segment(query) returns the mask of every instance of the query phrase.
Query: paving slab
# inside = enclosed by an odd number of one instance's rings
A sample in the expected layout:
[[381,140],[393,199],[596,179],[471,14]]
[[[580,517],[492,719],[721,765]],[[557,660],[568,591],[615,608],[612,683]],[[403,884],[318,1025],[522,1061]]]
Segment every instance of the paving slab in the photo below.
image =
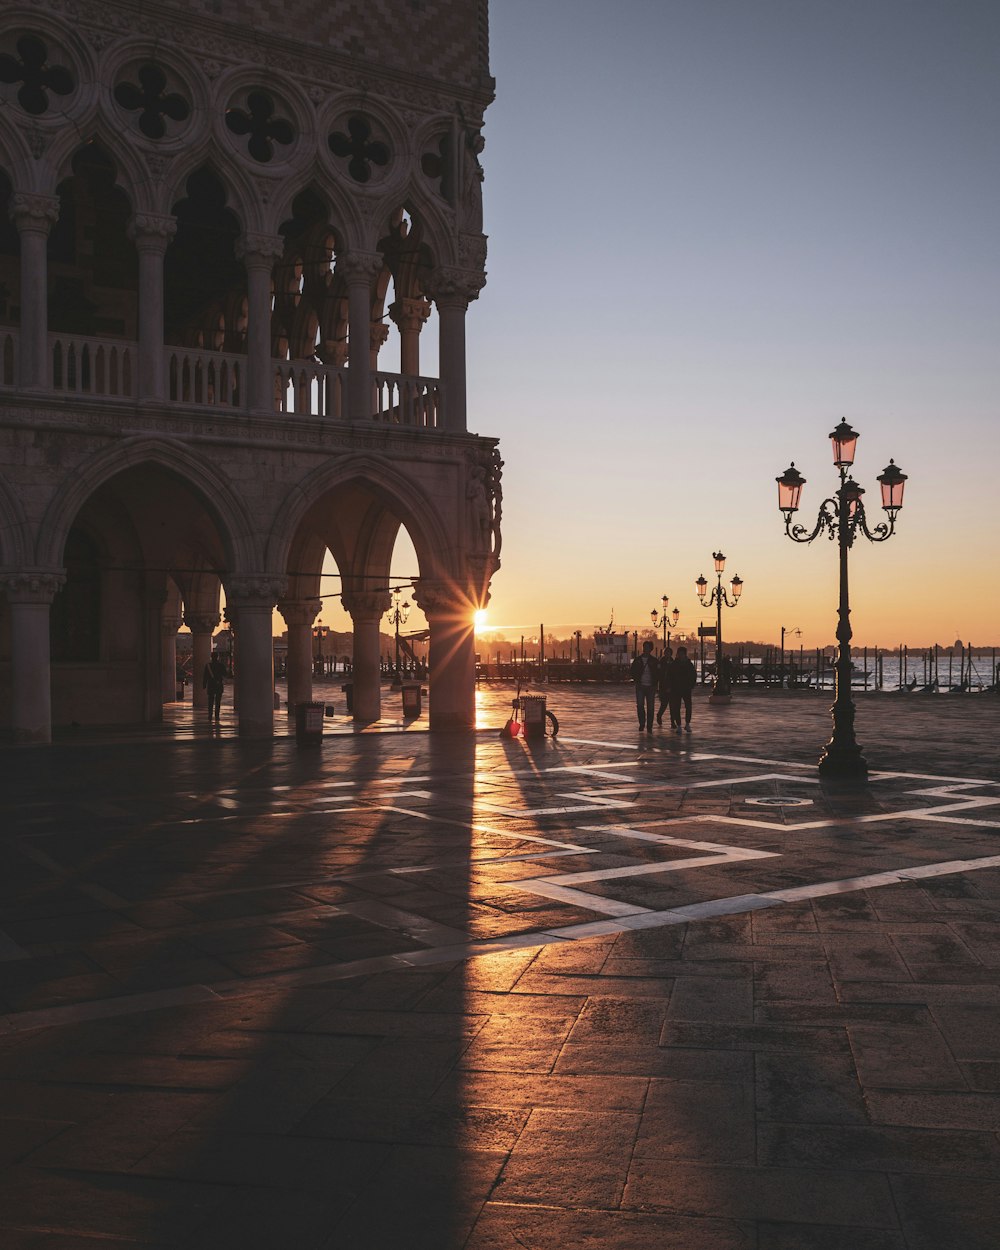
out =
[[148,732],[80,731],[48,747],[0,751],[0,1246],[74,1250],[84,1246],[289,1250],[552,1250],[585,1245],[608,1250],[996,1250],[1000,1236],[995,1190],[1000,1166],[1000,700],[990,696],[859,695],[857,729],[873,770],[868,786],[820,785],[814,763],[829,732],[828,698],[809,692],[741,692],[723,709],[697,693],[692,735],[636,734],[630,689],[546,688],[563,728],[556,740],[500,740],[511,689],[482,687],[477,734],[438,737],[391,717],[359,734],[341,717],[319,749],[301,750],[288,738],[241,744],[230,717],[215,734],[182,708]]

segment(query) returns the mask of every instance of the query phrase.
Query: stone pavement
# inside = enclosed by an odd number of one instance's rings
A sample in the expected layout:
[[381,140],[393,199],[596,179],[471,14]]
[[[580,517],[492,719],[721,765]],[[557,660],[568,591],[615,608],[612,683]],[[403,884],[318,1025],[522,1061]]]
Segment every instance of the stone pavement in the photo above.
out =
[[858,732],[874,772],[869,787],[821,788],[813,764],[828,731],[827,699],[810,693],[748,692],[721,709],[698,697],[692,735],[637,734],[629,689],[547,691],[563,727],[555,741],[500,741],[510,689],[483,690],[478,735],[436,738],[397,724],[300,750],[288,739],[249,744],[180,718],[176,736],[80,733],[72,743],[0,753],[4,806],[0,895],[0,1248],[90,1250],[103,1246],[270,1250],[565,1250],[997,1250],[1000,1234],[1000,781],[996,748],[1000,701],[988,696],[859,696]]

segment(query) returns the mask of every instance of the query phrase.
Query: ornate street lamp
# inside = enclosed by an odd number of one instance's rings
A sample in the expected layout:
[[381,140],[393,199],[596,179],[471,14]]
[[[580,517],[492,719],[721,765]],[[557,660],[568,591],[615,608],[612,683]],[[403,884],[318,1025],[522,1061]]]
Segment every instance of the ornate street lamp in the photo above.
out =
[[410,605],[408,601],[400,603],[401,591],[397,588],[392,590],[392,596],[391,605],[386,615],[390,623],[394,625],[395,631],[395,655],[394,659],[395,679],[397,683],[401,680],[400,667],[400,625],[407,621],[410,609]]
[[662,620],[663,640],[663,647],[665,651],[669,643],[672,629],[676,628],[680,614],[679,609],[675,607],[672,612],[668,614],[669,597],[663,594],[661,601],[662,605],[662,613],[655,608],[649,613],[654,629]]
[[723,654],[722,625],[722,607],[736,608],[744,583],[738,575],[734,575],[730,583],[732,597],[731,601],[722,585],[722,577],[725,567],[726,556],[720,551],[713,552],[714,565],[717,578],[717,586],[708,593],[708,580],[702,575],[696,580],[696,584],[699,600],[704,607],[717,606],[716,642],[716,673],[710,702],[728,702],[730,698],[730,687]]
[[822,776],[865,781],[868,774],[868,767],[854,734],[855,705],[851,693],[851,636],[848,573],[848,552],[859,532],[872,542],[884,542],[893,535],[907,477],[892,460],[877,479],[881,486],[882,506],[889,519],[869,530],[863,500],[864,490],[847,474],[853,464],[858,435],[843,419],[830,435],[834,464],[840,474],[840,486],[834,495],[821,502],[815,529],[792,523],[805,482],[793,464],[778,478],[779,510],[784,513],[786,534],[793,542],[810,543],[826,528],[830,540],[838,540],[840,594],[837,635],[839,647],[836,668],[835,700],[832,707],[833,733],[820,758],[819,770]]

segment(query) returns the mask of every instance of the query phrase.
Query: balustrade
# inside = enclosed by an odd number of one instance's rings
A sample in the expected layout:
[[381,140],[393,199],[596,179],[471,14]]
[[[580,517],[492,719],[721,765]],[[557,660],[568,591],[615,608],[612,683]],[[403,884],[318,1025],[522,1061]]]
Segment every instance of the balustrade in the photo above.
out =
[[[132,341],[53,333],[48,336],[51,387],[54,391],[114,400],[134,401],[137,393],[138,345]],[[246,409],[246,355],[171,346],[164,348],[168,404]],[[349,419],[349,368],[299,360],[274,360],[274,411],[346,423]],[[375,371],[371,376],[371,401],[368,419],[379,424],[417,429],[445,428],[444,395],[440,379]],[[19,330],[0,326],[0,388],[13,389],[19,385]]]
[[244,383],[246,358],[242,355],[175,347],[166,348],[167,360],[168,398],[170,402],[200,406],[241,408],[245,402]]
[[374,410],[371,419],[380,423],[420,428],[441,428],[444,424],[442,384],[438,379],[381,372],[377,372],[373,374]]
[[135,392],[134,364],[138,344],[125,340],[100,339],[60,334],[48,334],[52,390],[105,397],[132,398]]
[[318,416],[336,420],[344,419],[346,412],[347,379],[345,368],[309,361],[275,361],[275,409],[279,412]]

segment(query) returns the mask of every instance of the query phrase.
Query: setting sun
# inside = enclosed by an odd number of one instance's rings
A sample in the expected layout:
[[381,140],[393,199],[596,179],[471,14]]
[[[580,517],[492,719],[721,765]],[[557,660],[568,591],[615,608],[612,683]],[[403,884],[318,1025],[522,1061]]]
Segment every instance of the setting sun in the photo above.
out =
[[474,614],[474,626],[477,633],[483,631],[485,627],[488,614],[486,609],[477,609]]

